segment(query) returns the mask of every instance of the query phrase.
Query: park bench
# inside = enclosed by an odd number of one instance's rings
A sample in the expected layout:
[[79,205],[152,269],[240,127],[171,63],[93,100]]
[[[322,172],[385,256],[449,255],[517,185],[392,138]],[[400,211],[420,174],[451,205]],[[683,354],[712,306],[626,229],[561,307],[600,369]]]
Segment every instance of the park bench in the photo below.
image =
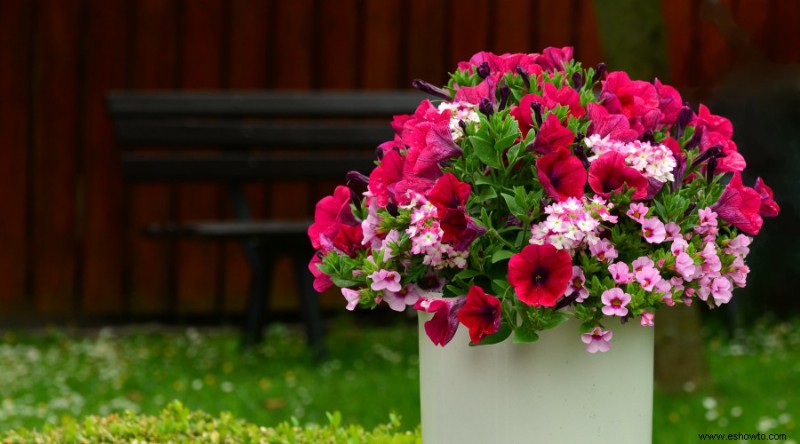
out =
[[309,344],[316,353],[323,352],[323,330],[320,309],[307,266],[313,252],[306,234],[310,220],[253,220],[243,189],[244,183],[268,183],[284,180],[314,181],[335,179],[341,183],[346,173],[352,170],[368,173],[374,165],[376,145],[393,138],[390,122],[392,115],[412,113],[424,96],[412,91],[335,91],[289,92],[283,91],[239,92],[120,91],[108,93],[107,102],[121,154],[123,178],[130,183],[153,182],[181,183],[196,182],[226,184],[234,219],[187,222],[157,221],[143,230],[150,236],[189,238],[210,241],[240,241],[251,273],[251,279],[244,325],[244,341],[251,344],[261,342],[273,264],[278,257],[292,257]]

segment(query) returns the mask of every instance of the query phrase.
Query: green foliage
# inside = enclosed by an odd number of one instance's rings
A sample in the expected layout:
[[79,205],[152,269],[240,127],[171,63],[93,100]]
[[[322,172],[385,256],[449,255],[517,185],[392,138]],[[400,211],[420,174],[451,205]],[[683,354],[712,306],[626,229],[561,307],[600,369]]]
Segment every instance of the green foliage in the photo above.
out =
[[158,416],[138,415],[131,411],[102,417],[91,416],[79,421],[71,420],[58,427],[48,427],[41,431],[23,429],[9,432],[1,439],[3,443],[11,444],[36,442],[41,444],[70,442],[81,443],[126,443],[133,442],[162,443],[313,443],[351,443],[400,444],[421,442],[419,428],[413,432],[397,430],[400,425],[399,418],[392,416],[389,423],[381,425],[370,431],[356,425],[343,426],[341,413],[328,414],[328,425],[299,427],[296,421],[282,423],[274,427],[263,427],[244,421],[224,412],[216,417],[201,411],[192,411],[179,402],[174,400]]

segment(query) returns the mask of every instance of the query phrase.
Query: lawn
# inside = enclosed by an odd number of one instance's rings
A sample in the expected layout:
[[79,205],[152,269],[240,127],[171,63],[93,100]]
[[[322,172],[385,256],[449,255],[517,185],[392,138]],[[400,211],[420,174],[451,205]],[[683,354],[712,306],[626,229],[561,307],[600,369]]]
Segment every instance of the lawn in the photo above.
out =
[[[224,410],[255,424],[270,426],[292,418],[299,424],[328,424],[326,412],[340,411],[343,424],[356,423],[371,428],[389,421],[390,415],[401,416],[401,429],[414,429],[419,422],[417,335],[415,327],[407,322],[384,326],[364,325],[348,317],[330,322],[329,356],[317,364],[306,351],[300,332],[279,324],[270,328],[264,345],[246,352],[240,350],[235,329],[107,329],[91,332],[50,330],[44,333],[5,333],[0,342],[0,430],[67,423],[88,415],[105,415],[126,410],[157,415],[171,400],[180,400],[187,408],[203,410],[215,415]],[[732,340],[709,333],[706,339],[712,381],[709,386],[677,394],[656,393],[654,416],[654,443],[698,442],[698,433],[786,433],[787,442],[800,442],[800,323],[763,322],[747,332],[738,332]]]

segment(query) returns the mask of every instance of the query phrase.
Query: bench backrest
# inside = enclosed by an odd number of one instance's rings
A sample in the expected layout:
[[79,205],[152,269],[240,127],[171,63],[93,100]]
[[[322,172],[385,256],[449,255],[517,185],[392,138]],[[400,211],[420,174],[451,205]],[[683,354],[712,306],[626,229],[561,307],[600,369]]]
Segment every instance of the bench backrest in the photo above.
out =
[[122,167],[125,178],[134,181],[257,181],[261,180],[341,178],[348,170],[368,172],[374,164],[376,145],[393,138],[390,122],[392,115],[412,113],[425,96],[414,91],[292,92],[126,92],[111,92],[106,99],[114,124],[116,139],[123,150]]

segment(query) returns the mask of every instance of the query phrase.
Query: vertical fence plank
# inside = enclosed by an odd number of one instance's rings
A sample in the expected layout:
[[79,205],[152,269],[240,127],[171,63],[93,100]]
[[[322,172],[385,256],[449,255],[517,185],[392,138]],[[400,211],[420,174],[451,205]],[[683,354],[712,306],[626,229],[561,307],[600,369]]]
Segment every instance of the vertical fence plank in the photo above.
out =
[[0,59],[6,64],[0,71],[0,136],[4,146],[0,152],[0,200],[3,204],[4,213],[0,220],[0,233],[4,233],[3,246],[0,250],[0,301],[6,314],[16,314],[25,309],[27,248],[28,231],[27,208],[30,197],[27,172],[29,164],[28,151],[30,121],[31,59],[28,45],[31,39],[33,4],[25,0],[0,2]]
[[401,54],[402,18],[405,13],[402,9],[402,4],[400,0],[364,0],[363,45],[363,87],[369,89],[380,89],[403,88],[408,87],[410,80],[406,79],[401,79],[403,54]]
[[[445,2],[438,0],[412,0],[409,13],[409,31],[406,37],[409,41],[408,50],[408,68],[407,79],[422,79],[436,85],[444,84],[447,79],[447,72],[455,69],[449,65],[448,50],[445,37],[448,27],[447,23],[450,19],[449,12],[445,10]],[[430,36],[437,35],[436,39]]]
[[79,106],[78,81],[78,52],[80,0],[60,1],[41,1],[38,20],[38,44],[35,49],[36,64],[34,109],[35,129],[33,153],[33,241],[31,247],[34,263],[34,291],[37,309],[43,314],[57,314],[72,313],[75,287],[76,253],[75,211],[76,201],[76,160],[79,154],[78,139]]
[[697,64],[693,73],[693,77],[699,77],[696,84],[702,89],[700,95],[704,95],[707,90],[726,73],[733,67],[734,57],[733,48],[728,40],[728,36],[723,35],[715,22],[723,14],[722,10],[730,8],[730,0],[722,0],[717,4],[711,5],[705,4],[701,6],[699,29],[700,44]]
[[494,34],[492,39],[494,44],[492,50],[497,53],[528,53],[539,52],[542,48],[531,47],[530,36],[535,26],[532,19],[536,16],[536,3],[528,0],[507,0],[501,8],[495,7],[494,23],[492,27]]
[[583,63],[583,66],[593,66],[604,60],[603,52],[599,40],[599,32],[598,19],[594,2],[588,2],[579,2],[580,7],[576,14],[577,22],[576,24],[577,30],[573,30],[576,36],[574,56]]
[[[225,13],[222,0],[184,0],[182,4],[183,23],[179,54],[180,82],[182,88],[207,90],[221,88],[222,47]],[[221,247],[217,242],[178,241],[177,262],[177,284],[179,313],[209,312],[214,310],[218,287],[218,263]],[[178,186],[178,218],[182,221],[219,219],[221,210],[219,185],[211,184],[183,184]]]
[[[228,55],[228,65],[227,69],[228,85],[231,89],[263,89],[266,85],[268,62],[269,35],[268,30],[271,11],[269,0],[235,0],[231,2],[230,19],[228,27],[230,34],[228,41],[229,47],[224,49]],[[241,314],[245,309],[250,280],[250,274],[240,243],[227,243],[225,247],[224,298],[224,313],[229,314]],[[248,184],[244,190],[254,218],[264,217],[263,203],[266,198],[265,186],[260,184]],[[229,207],[228,214],[233,214]]]
[[86,54],[83,67],[86,115],[83,127],[85,152],[82,163],[85,174],[84,190],[86,206],[85,224],[81,229],[84,240],[82,312],[92,315],[97,314],[119,313],[123,309],[122,288],[122,186],[119,154],[115,146],[109,118],[104,99],[107,92],[113,89],[121,89],[126,86],[127,64],[126,46],[129,34],[127,15],[127,2],[121,1],[89,0],[87,8]]
[[322,1],[319,13],[322,18],[329,18],[321,20],[321,31],[319,37],[321,67],[324,67],[324,73],[322,77],[320,86],[324,89],[355,89],[357,80],[358,58],[357,48],[358,42],[358,0],[341,0],[336,2]]
[[[573,27],[577,26],[572,2],[567,1],[555,2],[545,0],[539,3],[539,9],[536,22],[539,33],[538,41],[541,47],[535,51],[537,52],[546,47],[560,47],[567,46],[572,44]],[[595,2],[583,2],[583,4],[593,3]]]
[[662,14],[664,18],[666,35],[669,72],[669,82],[677,87],[691,85],[692,59],[691,53],[696,49],[693,43],[693,34],[696,28],[690,25],[692,21],[692,7],[691,0],[662,0]]
[[[276,40],[272,42],[275,49],[274,60],[270,60],[272,66],[275,84],[269,86],[281,89],[310,89],[313,85],[315,76],[320,74],[316,71],[326,69],[314,60],[315,46],[315,21],[320,18],[312,0],[295,0],[291,2],[277,1],[275,10],[276,14],[274,22]],[[273,184],[270,195],[272,218],[302,220],[309,216],[310,201],[308,197],[310,186],[302,181],[289,181]],[[286,258],[281,258],[275,267],[271,291],[271,309],[282,310],[299,306],[294,279],[287,278],[293,276],[291,261]]]
[[456,6],[452,10],[447,12],[450,16],[452,31],[450,35],[451,41],[450,59],[447,65],[448,72],[454,70],[458,62],[467,60],[476,52],[485,50],[489,47],[490,39],[489,3],[485,0],[465,0],[456,2]]
[[[127,218],[127,237],[130,259],[127,279],[130,289],[130,309],[135,314],[162,314],[175,311],[174,260],[172,244],[163,240],[146,238],[141,232],[142,228],[151,222],[168,220],[171,215],[171,191],[169,186],[161,184],[139,184],[128,187],[130,199]],[[171,89],[176,87],[177,45],[177,4],[171,0],[137,0],[134,15],[135,28],[132,59],[132,87],[139,89]]]

